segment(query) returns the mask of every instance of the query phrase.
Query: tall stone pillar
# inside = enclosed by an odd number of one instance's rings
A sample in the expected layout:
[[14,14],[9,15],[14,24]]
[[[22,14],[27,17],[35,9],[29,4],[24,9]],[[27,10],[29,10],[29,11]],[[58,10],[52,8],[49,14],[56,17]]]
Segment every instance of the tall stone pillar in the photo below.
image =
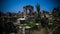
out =
[[24,18],[26,18],[27,14],[25,7],[24,10]]
[[28,10],[30,11],[30,16],[34,15],[33,14],[33,9]]

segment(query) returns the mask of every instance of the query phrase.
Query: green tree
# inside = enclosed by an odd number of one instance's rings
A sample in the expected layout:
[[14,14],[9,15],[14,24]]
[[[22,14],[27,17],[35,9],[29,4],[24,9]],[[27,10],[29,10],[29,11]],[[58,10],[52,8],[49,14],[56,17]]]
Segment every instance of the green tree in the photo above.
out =
[[38,4],[36,4],[36,8],[38,13],[38,17],[40,17],[39,12],[40,14],[40,5]]

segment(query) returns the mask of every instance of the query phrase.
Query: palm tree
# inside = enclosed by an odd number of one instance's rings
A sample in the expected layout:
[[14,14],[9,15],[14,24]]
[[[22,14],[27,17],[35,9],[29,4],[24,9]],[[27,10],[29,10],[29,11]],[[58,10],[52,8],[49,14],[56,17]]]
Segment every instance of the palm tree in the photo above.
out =
[[36,8],[38,13],[38,17],[40,17],[39,12],[40,14],[39,10],[40,12],[40,6],[37,2]]

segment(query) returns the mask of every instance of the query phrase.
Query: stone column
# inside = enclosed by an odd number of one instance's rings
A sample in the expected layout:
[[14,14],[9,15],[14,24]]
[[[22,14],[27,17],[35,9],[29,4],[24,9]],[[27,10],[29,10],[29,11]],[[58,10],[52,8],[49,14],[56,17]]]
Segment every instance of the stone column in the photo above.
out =
[[30,9],[30,16],[34,15],[33,14],[33,9]]
[[24,10],[24,18],[26,18],[27,14],[25,7]]
[[25,27],[23,27],[23,34],[25,34]]

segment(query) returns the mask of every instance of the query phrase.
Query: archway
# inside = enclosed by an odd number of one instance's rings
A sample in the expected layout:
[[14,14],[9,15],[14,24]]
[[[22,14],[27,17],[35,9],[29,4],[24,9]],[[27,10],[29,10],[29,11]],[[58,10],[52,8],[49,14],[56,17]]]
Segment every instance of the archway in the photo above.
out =
[[28,12],[26,11],[29,10],[29,15],[32,16],[33,14],[33,10],[34,12],[33,6],[29,5],[26,6],[22,8],[24,8],[24,17],[27,17]]

